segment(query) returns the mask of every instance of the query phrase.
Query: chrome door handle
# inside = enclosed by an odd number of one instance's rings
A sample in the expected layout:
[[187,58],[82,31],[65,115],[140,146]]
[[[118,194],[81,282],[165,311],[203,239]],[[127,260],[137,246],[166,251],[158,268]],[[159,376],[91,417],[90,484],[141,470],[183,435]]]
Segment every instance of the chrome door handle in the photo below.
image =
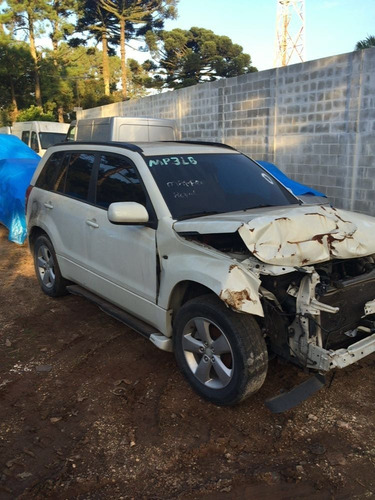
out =
[[43,204],[45,205],[44,206],[49,209],[53,209],[53,206],[51,202],[47,202]]
[[99,225],[97,224],[95,219],[91,219],[93,220],[86,220],[86,224],[94,228],[99,228]]

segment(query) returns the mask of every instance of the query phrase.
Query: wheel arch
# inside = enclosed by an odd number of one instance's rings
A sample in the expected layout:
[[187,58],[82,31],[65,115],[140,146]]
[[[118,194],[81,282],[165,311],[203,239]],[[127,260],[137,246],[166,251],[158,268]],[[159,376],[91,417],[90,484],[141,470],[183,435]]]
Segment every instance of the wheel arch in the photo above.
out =
[[198,282],[191,280],[184,280],[177,283],[173,288],[170,294],[168,309],[172,311],[173,318],[177,311],[188,301],[194,298],[204,295],[210,294],[215,295],[219,298],[216,292],[208,287]]
[[36,241],[39,236],[44,235],[48,237],[51,241],[51,239],[48,233],[44,229],[39,226],[34,226],[29,230],[28,239],[30,250],[32,252],[33,252],[34,246]]

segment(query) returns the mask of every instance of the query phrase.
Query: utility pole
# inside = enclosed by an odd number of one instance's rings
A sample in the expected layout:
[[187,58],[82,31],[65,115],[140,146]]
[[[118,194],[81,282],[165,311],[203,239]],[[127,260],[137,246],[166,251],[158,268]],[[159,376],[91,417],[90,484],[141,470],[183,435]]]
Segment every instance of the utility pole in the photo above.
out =
[[285,66],[297,62],[304,62],[305,56],[305,0],[277,0],[276,41],[274,67]]

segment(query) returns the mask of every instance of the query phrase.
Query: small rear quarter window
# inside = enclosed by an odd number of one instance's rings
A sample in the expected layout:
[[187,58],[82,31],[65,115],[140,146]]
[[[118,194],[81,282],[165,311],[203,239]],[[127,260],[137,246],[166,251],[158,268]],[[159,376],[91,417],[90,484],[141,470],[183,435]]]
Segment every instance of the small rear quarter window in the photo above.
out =
[[55,187],[56,181],[60,176],[63,165],[63,158],[66,152],[57,152],[52,154],[48,161],[47,161],[36,182],[36,187],[46,190],[51,191],[55,191]]

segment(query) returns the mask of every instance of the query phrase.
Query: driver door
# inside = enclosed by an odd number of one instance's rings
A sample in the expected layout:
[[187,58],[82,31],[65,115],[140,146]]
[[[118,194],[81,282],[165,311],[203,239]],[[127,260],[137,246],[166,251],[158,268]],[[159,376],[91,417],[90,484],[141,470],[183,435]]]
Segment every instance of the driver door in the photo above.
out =
[[147,316],[150,309],[150,316],[156,303],[157,285],[156,229],[142,225],[127,225],[111,223],[108,219],[107,212],[109,205],[114,202],[125,201],[139,202],[148,208],[148,197],[134,164],[125,156],[112,153],[99,153],[96,170],[95,189],[94,199],[89,209],[89,213],[84,230],[85,238],[88,242],[88,268],[91,274],[91,288],[98,294],[134,314],[143,317]]

